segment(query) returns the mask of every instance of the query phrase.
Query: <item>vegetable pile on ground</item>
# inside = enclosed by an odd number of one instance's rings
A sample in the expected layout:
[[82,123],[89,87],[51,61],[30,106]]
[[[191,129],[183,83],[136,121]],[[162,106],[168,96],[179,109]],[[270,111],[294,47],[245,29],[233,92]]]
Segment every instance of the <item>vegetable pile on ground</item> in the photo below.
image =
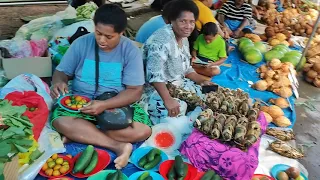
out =
[[[205,107],[208,107],[199,116],[193,126],[212,139],[219,139],[226,142],[235,143],[240,148],[245,150],[246,149],[257,141],[261,134],[260,124],[256,121],[258,116],[260,104],[255,103],[253,107],[250,107],[248,100],[249,98],[248,94],[239,89],[235,90],[219,87],[216,92],[211,92],[206,94],[205,100],[197,99],[197,104],[201,104]],[[188,103],[193,96],[191,92],[186,91],[171,84],[168,84],[169,93],[174,97],[178,97]]]
[[[27,107],[25,106],[12,106],[12,103],[7,100],[0,100],[0,175],[3,174],[4,164],[9,161],[18,153],[25,153],[33,146],[34,142],[31,137],[33,133],[32,130],[33,125],[27,117],[22,115],[26,111]],[[30,164],[39,157],[43,154],[38,150],[34,150],[30,155],[28,164]]]
[[123,178],[123,173],[119,170],[117,170],[113,173],[109,173],[106,178],[106,180],[122,180]]
[[80,157],[76,160],[75,165],[73,171],[74,174],[80,172],[86,175],[91,173],[94,169],[96,166],[98,162],[98,154],[97,152],[92,145],[88,145],[85,150],[81,153]]
[[303,69],[305,77],[305,80],[310,83],[317,87],[320,87],[320,56],[314,56],[316,57],[308,58],[307,62],[304,66]]
[[304,180],[304,178],[300,175],[300,171],[299,169],[294,167],[291,167],[289,168],[285,171],[280,171],[277,175],[277,179],[280,180],[289,180],[289,178],[295,180]]
[[79,109],[86,105],[87,103],[86,99],[85,99],[80,96],[71,96],[65,100],[65,104],[69,107],[76,109]]
[[216,171],[210,170],[209,170],[206,172],[205,173],[201,178],[200,180],[222,180],[222,179],[219,175],[214,172]]
[[304,155],[298,150],[287,143],[283,141],[279,140],[275,140],[277,141],[272,142],[269,146],[271,150],[285,157],[286,157],[294,159],[298,159],[304,157]]
[[[63,159],[64,158],[58,157],[58,154],[53,154],[47,161],[43,166],[42,169],[48,177],[49,176],[61,176],[59,175],[64,174],[70,169],[70,165],[68,161]],[[72,158],[71,154],[70,156],[69,154],[68,157]]]
[[155,167],[160,163],[162,159],[161,155],[161,151],[160,150],[156,148],[152,148],[148,153],[141,158],[140,159],[138,162],[138,166],[147,170],[149,170]]
[[241,53],[246,61],[251,64],[256,64],[262,61],[263,57],[263,52],[264,54],[267,50],[267,48],[265,44],[260,41],[259,41],[258,37],[254,36],[250,34],[243,38],[239,39],[238,46],[238,48]]
[[77,15],[76,13],[78,19],[92,19],[94,13],[98,8],[98,6],[93,2],[89,2],[85,4],[81,6],[80,6],[76,9],[77,13]]
[[180,179],[184,179],[187,176],[188,172],[188,165],[185,163],[183,161],[181,156],[176,156],[174,162],[174,163],[170,168],[167,174],[167,176],[168,180]]
[[298,69],[304,65],[306,61],[306,58],[303,58],[302,61],[301,65],[298,67],[297,66],[301,58],[302,54],[301,52],[296,50],[291,50],[288,46],[281,44],[279,44],[275,46],[269,51],[264,54],[264,57],[267,62],[269,62],[273,59],[277,59],[281,60],[282,63],[286,63],[287,62],[291,63],[294,67]]

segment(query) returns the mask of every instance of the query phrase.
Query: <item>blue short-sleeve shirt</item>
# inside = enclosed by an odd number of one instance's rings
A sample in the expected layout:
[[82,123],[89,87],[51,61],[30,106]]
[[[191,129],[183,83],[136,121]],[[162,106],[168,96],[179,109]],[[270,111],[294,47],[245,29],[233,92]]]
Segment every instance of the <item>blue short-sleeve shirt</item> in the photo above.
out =
[[99,65],[99,88],[97,93],[95,95],[95,37],[93,33],[91,33],[81,37],[74,41],[64,56],[61,62],[56,69],[59,71],[63,72],[69,76],[73,77],[72,88],[73,93],[83,95],[92,98],[100,95],[105,92],[120,92],[125,89],[125,85],[134,86],[139,86],[144,84],[144,74],[142,56],[141,50],[137,47],[134,44],[131,40],[123,36],[122,36],[118,45],[110,52],[106,52],[100,49],[99,50],[99,56],[100,60]]

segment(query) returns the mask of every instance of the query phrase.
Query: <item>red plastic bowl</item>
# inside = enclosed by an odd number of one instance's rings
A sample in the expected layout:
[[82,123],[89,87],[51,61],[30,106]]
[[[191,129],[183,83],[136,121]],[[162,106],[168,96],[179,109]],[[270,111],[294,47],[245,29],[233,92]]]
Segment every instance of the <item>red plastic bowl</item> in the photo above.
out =
[[274,178],[267,175],[259,174],[254,174],[252,178],[256,178],[255,177],[260,179],[261,178],[266,177],[270,179],[268,180],[276,180]]
[[195,178],[195,180],[200,180],[201,178],[205,173],[206,172],[198,172]]
[[[160,173],[165,180],[168,180],[166,176],[169,171],[171,167],[174,163],[174,160],[168,160],[161,163],[159,170]],[[194,180],[197,175],[197,169],[193,166],[190,164],[185,162],[188,166],[188,172],[185,178],[185,180]]]
[[[104,169],[110,164],[111,158],[108,152],[100,149],[94,149],[97,151],[98,155],[98,162],[96,166],[93,171],[89,174],[86,175],[81,172],[79,172],[75,174],[71,173],[72,176],[79,178],[85,178],[93,175],[99,172]],[[75,164],[77,160],[81,154],[82,153],[78,153],[73,159],[73,160]]]
[[49,179],[50,180],[75,180],[73,178],[67,177],[59,177],[61,178],[57,178]]
[[73,108],[69,106],[66,106],[68,105],[64,102],[68,99],[70,99],[70,96],[75,96],[79,96],[86,100],[88,104],[91,100],[91,99],[87,97],[79,95],[70,95],[68,96],[66,96],[61,99],[60,102],[61,105],[68,109],[77,111],[78,110],[80,109],[78,108]]
[[49,176],[44,173],[46,172],[41,169],[39,173],[41,176],[49,178],[59,178],[63,177],[69,173],[70,173],[74,166],[74,162],[73,159],[70,158],[64,155],[59,155],[57,156],[63,158],[63,160],[67,160],[69,164],[69,168],[70,167],[68,171],[66,173],[62,174],[59,176]]

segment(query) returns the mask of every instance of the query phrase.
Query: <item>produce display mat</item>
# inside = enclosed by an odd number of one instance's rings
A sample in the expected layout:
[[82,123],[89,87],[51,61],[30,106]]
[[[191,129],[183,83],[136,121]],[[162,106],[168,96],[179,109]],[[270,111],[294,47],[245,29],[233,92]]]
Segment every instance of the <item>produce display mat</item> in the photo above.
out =
[[[225,64],[233,64],[229,67],[221,66],[221,74],[214,77],[212,81],[221,86],[228,88],[235,89],[240,88],[249,94],[251,99],[258,98],[266,102],[271,98],[277,98],[278,96],[272,92],[264,91],[259,91],[252,89],[248,83],[248,81],[256,82],[256,81],[260,80],[258,73],[257,74],[256,69],[266,62],[263,61],[256,65],[252,65],[240,60],[242,58],[240,52],[235,48],[229,55],[228,59],[226,60]],[[65,154],[70,154],[74,156],[80,152],[85,149],[85,145],[77,143],[70,143],[65,145],[67,150]],[[295,109],[291,110],[288,107],[287,109],[283,109],[285,116],[289,118],[292,124],[289,128],[292,128],[296,121],[296,114]],[[134,164],[129,163],[122,171],[125,175],[129,176],[136,172],[142,171],[133,165]],[[105,150],[110,153],[111,158],[111,162],[106,169],[115,169],[113,161],[117,156],[110,150]],[[292,106],[294,106],[295,98],[291,96],[289,99]],[[34,180],[44,180],[47,179],[39,175]],[[138,148],[142,143],[134,143],[134,149]],[[68,177],[71,177],[76,180],[83,180],[78,178],[72,177],[69,173]],[[276,127],[272,123],[268,125],[271,127]]]
[[[225,63],[233,65],[230,67],[220,66],[221,74],[214,77],[213,82],[221,86],[226,88],[235,89],[239,88],[248,93],[251,99],[257,98],[262,100],[267,103],[270,98],[277,98],[280,97],[272,92],[266,91],[258,91],[250,87],[247,81],[251,81],[254,83],[259,80],[260,80],[259,75],[256,71],[257,68],[266,63],[267,62],[263,61],[255,65],[254,66],[239,59],[243,59],[239,51],[235,48],[229,55]],[[296,114],[295,109],[291,110],[290,108],[285,108],[287,109],[283,109],[286,117],[290,120],[292,125],[287,128],[292,128],[296,121]],[[291,106],[294,107],[295,99],[292,95],[289,99]],[[277,127],[273,123],[269,123],[269,127]]]

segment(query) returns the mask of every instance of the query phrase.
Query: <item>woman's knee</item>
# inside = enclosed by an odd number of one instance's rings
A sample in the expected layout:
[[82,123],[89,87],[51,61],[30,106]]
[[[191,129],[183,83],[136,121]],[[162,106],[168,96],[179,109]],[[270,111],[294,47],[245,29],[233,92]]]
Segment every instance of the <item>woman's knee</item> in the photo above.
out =
[[148,126],[143,124],[142,126],[141,124],[141,128],[138,129],[137,137],[136,138],[140,140],[144,140],[148,139],[151,135],[152,133],[152,129]]
[[214,67],[216,68],[212,68],[211,73],[212,76],[215,76],[220,74],[221,72],[220,68],[218,67]]

